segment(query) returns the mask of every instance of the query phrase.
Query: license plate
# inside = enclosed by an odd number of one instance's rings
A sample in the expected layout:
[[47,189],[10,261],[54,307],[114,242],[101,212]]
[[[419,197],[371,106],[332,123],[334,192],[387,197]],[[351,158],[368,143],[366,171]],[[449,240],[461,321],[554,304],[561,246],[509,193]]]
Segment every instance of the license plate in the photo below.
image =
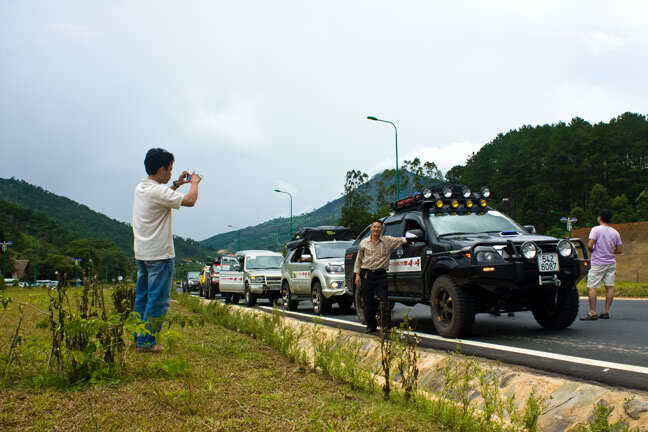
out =
[[539,272],[555,272],[559,271],[559,266],[558,255],[555,253],[546,253],[538,255],[537,261],[538,259],[538,268]]

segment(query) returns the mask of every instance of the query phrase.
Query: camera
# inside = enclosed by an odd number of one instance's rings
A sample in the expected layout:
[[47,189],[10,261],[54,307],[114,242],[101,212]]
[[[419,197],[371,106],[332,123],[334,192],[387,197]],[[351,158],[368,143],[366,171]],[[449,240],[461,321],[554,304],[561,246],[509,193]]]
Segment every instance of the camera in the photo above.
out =
[[193,174],[187,174],[186,177],[186,181],[191,181],[192,175]]

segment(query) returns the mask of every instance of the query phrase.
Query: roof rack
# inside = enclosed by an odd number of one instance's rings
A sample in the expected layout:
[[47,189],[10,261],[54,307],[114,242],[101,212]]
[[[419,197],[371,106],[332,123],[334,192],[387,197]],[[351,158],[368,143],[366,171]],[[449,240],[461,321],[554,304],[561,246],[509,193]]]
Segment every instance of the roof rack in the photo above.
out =
[[305,244],[310,241],[322,241],[345,240],[353,240],[353,236],[350,228],[342,226],[320,226],[316,227],[305,227],[294,233],[293,240],[287,243],[286,245],[290,250]]

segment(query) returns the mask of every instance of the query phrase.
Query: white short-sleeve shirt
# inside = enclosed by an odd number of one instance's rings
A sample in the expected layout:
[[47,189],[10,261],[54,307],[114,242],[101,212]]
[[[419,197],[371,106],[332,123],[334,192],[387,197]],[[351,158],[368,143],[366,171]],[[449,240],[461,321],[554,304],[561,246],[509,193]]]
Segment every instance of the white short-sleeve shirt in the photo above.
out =
[[147,261],[174,258],[175,254],[172,233],[172,208],[179,209],[181,205],[184,195],[175,191],[166,185],[157,182],[151,179],[147,178],[138,183],[135,189],[132,219],[132,224],[134,236],[134,251],[135,259]]

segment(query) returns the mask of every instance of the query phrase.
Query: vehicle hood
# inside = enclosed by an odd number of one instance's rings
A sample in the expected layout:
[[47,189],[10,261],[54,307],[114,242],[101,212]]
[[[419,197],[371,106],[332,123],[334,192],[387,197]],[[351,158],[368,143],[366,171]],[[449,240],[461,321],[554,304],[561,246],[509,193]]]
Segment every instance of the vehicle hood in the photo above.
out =
[[280,267],[275,269],[260,269],[248,270],[248,275],[251,276],[259,276],[263,275],[266,276],[281,276],[281,271]]
[[452,249],[460,249],[465,247],[469,247],[476,243],[483,243],[504,244],[508,241],[511,241],[515,244],[520,245],[527,241],[532,241],[537,243],[550,242],[556,242],[559,240],[554,237],[535,234],[507,235],[502,235],[498,233],[478,233],[474,234],[470,234],[450,236],[443,239],[447,241],[452,245]]
[[320,259],[316,262],[320,265],[324,265],[322,266],[329,265],[339,265],[343,266],[344,264],[344,257],[340,257],[342,258],[334,258]]

